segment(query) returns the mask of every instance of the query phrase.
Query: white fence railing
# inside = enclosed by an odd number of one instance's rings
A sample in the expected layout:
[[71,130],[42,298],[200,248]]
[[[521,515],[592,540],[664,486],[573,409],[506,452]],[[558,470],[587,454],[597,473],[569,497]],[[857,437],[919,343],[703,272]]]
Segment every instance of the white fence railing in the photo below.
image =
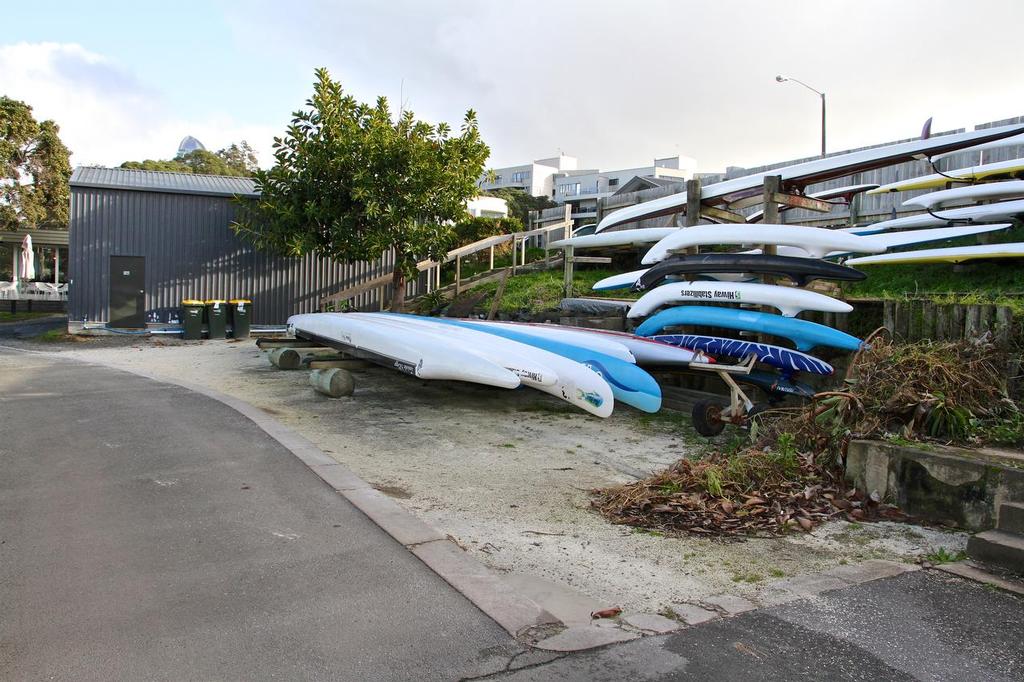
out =
[[0,281],[0,300],[14,300],[67,301],[68,297],[68,283],[58,284],[43,282],[8,282]]

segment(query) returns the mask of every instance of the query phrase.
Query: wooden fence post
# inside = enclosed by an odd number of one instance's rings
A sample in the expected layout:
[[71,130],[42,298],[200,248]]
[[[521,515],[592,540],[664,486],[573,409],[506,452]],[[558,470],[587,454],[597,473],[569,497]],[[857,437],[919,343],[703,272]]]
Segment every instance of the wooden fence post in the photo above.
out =
[[567,298],[572,296],[573,291],[574,269],[574,249],[572,246],[564,247],[563,292],[563,296]]
[[455,295],[458,296],[461,290],[461,256],[456,256],[455,261]]

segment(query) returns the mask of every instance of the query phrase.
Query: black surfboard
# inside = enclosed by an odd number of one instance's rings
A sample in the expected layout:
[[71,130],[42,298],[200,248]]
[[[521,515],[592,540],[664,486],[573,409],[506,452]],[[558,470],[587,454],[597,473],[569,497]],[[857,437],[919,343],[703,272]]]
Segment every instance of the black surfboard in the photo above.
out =
[[853,268],[822,260],[797,257],[760,254],[708,253],[706,254],[684,255],[668,259],[652,267],[643,274],[633,287],[638,290],[646,290],[658,285],[668,277],[693,274],[742,273],[769,274],[788,277],[801,287],[811,280],[819,279],[849,281],[858,281],[867,278],[864,273]]

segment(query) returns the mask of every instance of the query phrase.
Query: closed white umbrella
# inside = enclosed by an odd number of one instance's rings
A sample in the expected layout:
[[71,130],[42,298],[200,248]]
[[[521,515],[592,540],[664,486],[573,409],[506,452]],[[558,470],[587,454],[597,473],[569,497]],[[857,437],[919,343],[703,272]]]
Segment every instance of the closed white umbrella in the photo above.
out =
[[28,280],[34,280],[36,276],[32,240],[30,235],[26,235],[23,240],[22,244],[21,265],[21,278]]

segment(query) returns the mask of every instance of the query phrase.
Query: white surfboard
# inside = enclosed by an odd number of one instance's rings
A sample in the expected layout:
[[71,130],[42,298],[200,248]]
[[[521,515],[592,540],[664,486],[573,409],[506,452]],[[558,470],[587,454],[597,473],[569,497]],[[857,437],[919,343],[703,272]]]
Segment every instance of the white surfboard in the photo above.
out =
[[[998,224],[974,225],[889,232],[873,235],[874,241],[884,245],[886,250],[898,247],[959,238],[1003,230],[1012,227],[1011,222]],[[810,257],[809,253],[797,247],[778,247],[778,255],[802,257]],[[838,257],[859,252],[853,251],[835,251],[829,253],[825,257]]]
[[401,335],[359,313],[312,313],[290,316],[287,324],[301,335],[310,334],[322,340],[366,351],[389,362],[395,369],[422,379],[463,381],[505,388],[517,388],[521,380],[516,374],[502,366],[467,350],[461,343],[446,347],[433,339],[410,334]]
[[885,265],[908,264],[947,263],[959,263],[975,260],[1004,259],[1019,259],[1024,258],[1024,243],[1009,243],[1003,244],[984,245],[930,249],[890,254],[886,254],[850,259],[846,264],[853,265]]
[[523,324],[507,322],[476,320],[466,320],[483,327],[494,326],[512,327],[518,332],[529,335],[577,345],[636,365],[636,359],[624,344],[616,340],[587,335],[581,335],[577,329],[550,324]]
[[797,246],[812,256],[819,258],[830,252],[839,250],[866,253],[882,253],[886,246],[873,241],[874,237],[854,235],[835,230],[811,227],[771,224],[745,225],[739,224],[722,224],[683,228],[661,240],[650,249],[642,260],[642,264],[650,265],[666,259],[671,254],[693,246],[710,245],[738,245],[761,244],[780,246]]
[[592,286],[592,289],[596,291],[618,289],[632,287],[650,268],[642,269],[614,275],[601,279]]
[[977,182],[985,179],[1003,176],[1011,177],[1024,173],[1024,159],[1010,160],[956,169],[941,174],[936,173],[887,184],[866,192],[871,195],[905,191],[943,188],[950,184]]
[[[688,348],[656,341],[651,339],[624,332],[586,328],[575,328],[571,331],[577,336],[587,336],[612,340],[627,347],[635,358],[636,364],[644,366],[652,365],[667,366],[685,366],[695,361],[710,362],[715,361],[702,353]],[[518,330],[525,326],[531,326],[543,330],[548,330],[554,326],[545,324],[516,324],[514,328]]]
[[648,228],[614,231],[591,234],[554,241],[548,244],[548,248],[565,248],[570,246],[577,249],[624,246],[642,246],[655,243],[679,229],[671,228]]
[[935,192],[915,197],[903,202],[903,206],[935,210],[944,205],[1011,199],[1024,197],[1024,180],[1011,180],[1007,181],[970,185]]
[[1014,146],[1024,145],[1024,135],[1017,135],[992,142],[986,143],[961,150],[935,155],[931,159],[934,163],[944,159],[963,152],[980,152]]
[[704,302],[767,305],[777,308],[783,316],[792,317],[805,310],[841,313],[848,313],[853,309],[849,304],[819,293],[797,288],[758,283],[714,282],[687,281],[661,285],[644,294],[629,310],[627,318],[646,317],[663,306],[683,302]]
[[610,417],[614,407],[614,399],[611,388],[601,376],[579,363],[545,350],[475,330],[430,321],[379,313],[366,313],[377,323],[402,336],[408,335],[430,340],[443,347],[461,347],[496,363],[500,363],[519,377],[522,384],[557,397],[599,417]]
[[[702,187],[702,202],[709,204],[724,204],[762,191],[765,176],[781,175],[785,189],[795,188],[800,189],[809,185],[950,151],[954,151],[1015,135],[1024,133],[1024,125],[1018,124],[887,145],[845,154],[837,155],[753,174]],[[687,202],[687,192],[676,194],[621,209],[608,214],[599,222],[596,232],[601,232],[617,225],[678,213],[685,213]]]
[[1000,222],[1015,218],[1024,214],[1024,199],[1013,200],[949,209],[933,209],[934,213],[923,213],[879,222],[870,226],[873,235],[883,231],[892,231],[913,228],[922,228],[945,225],[951,221],[970,221],[974,223]]

